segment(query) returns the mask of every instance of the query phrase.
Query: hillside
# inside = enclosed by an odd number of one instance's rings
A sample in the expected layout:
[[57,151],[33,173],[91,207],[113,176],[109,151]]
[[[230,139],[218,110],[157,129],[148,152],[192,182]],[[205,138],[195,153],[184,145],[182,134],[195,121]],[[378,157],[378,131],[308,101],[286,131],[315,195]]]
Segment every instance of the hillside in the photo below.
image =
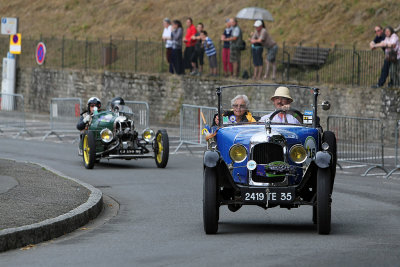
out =
[[[367,48],[369,42],[374,35],[373,28],[375,24],[398,26],[400,22],[400,1],[394,0],[273,0],[266,1],[262,0],[193,0],[189,1],[177,0],[133,0],[73,0],[59,1],[37,0],[33,1],[19,0],[0,0],[0,16],[18,16],[20,20],[20,31],[25,37],[29,36],[36,37],[40,35],[84,39],[107,38],[111,35],[115,38],[155,40],[160,40],[163,18],[180,19],[183,23],[187,16],[191,16],[195,23],[202,21],[212,38],[218,39],[224,27],[224,19],[233,16],[242,8],[248,6],[256,6],[268,9],[276,20],[266,24],[274,39],[280,43],[284,41],[289,44],[295,44],[301,41],[310,44],[319,43],[329,47],[334,43],[349,46],[356,42],[358,48]],[[239,22],[247,36],[253,29],[252,21],[243,20]]]

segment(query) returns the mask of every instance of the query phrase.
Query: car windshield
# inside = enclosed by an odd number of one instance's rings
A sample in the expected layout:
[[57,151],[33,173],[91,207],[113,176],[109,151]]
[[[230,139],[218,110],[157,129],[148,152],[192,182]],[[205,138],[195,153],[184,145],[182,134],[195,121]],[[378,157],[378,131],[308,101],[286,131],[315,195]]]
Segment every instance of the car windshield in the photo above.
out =
[[118,111],[117,112],[126,114],[127,115],[133,115],[133,112],[131,108],[125,105],[116,105],[114,108],[114,111],[116,111],[115,109],[118,108]]
[[[311,87],[273,84],[275,85],[247,85],[229,86],[221,87],[221,110],[222,126],[228,126],[252,123],[265,123],[266,119],[270,119],[272,124],[278,123],[283,124],[305,124],[312,125],[314,95],[314,91]],[[284,112],[279,111],[284,109]]]

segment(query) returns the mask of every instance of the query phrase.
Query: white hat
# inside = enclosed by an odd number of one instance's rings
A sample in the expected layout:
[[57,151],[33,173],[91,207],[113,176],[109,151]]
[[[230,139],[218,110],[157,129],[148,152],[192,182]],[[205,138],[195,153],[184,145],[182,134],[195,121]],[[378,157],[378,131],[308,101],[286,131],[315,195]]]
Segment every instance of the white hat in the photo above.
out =
[[290,103],[293,102],[293,99],[291,98],[289,89],[287,87],[283,87],[281,86],[276,89],[275,93],[271,98],[272,102],[275,97],[283,97],[287,98],[291,100]]
[[262,26],[262,21],[260,20],[256,20],[254,24],[255,27],[259,27]]

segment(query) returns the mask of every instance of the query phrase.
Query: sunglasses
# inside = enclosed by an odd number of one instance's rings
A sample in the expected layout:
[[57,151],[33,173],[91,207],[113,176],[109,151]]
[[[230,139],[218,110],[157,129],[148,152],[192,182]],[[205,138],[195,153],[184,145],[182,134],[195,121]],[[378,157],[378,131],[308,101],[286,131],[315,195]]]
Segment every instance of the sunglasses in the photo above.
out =
[[88,106],[92,107],[96,107],[98,105],[94,104],[91,104]]

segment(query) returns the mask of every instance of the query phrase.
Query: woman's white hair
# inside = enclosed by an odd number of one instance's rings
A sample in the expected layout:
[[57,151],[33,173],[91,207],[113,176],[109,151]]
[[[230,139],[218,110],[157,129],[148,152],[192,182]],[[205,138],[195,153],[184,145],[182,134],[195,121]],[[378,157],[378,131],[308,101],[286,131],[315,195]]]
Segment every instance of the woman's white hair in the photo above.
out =
[[236,100],[240,99],[244,99],[243,100],[245,103],[247,110],[248,108],[250,103],[247,96],[245,95],[238,95],[232,99],[231,102],[231,106],[233,106],[235,104]]

